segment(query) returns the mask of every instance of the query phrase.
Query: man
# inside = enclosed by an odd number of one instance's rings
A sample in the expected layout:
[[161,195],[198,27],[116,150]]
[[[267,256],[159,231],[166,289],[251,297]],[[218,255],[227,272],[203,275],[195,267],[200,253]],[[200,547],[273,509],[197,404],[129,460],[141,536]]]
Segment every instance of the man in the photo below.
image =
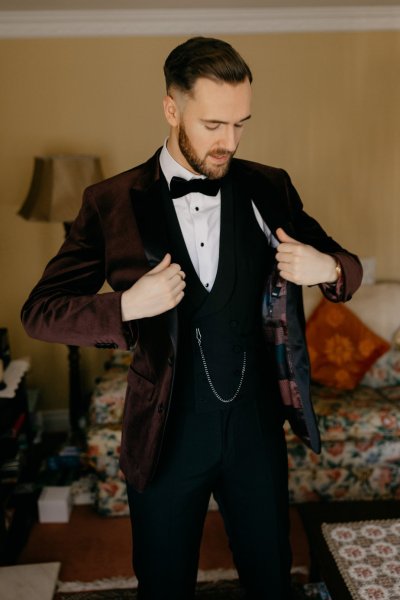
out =
[[[210,495],[214,494],[223,517],[240,580],[249,598],[279,600],[290,599],[290,561],[286,451],[282,425],[286,417],[307,444],[319,452],[319,437],[309,396],[309,379],[300,286],[319,284],[324,294],[333,301],[348,300],[361,282],[361,268],[357,258],[340,247],[303,211],[301,202],[285,171],[233,158],[251,111],[251,71],[239,54],[226,42],[206,38],[193,38],[173,50],[164,64],[167,90],[163,108],[170,130],[167,142],[147,163],[86,189],[83,205],[67,239],[26,302],[21,315],[28,334],[51,342],[131,349],[134,356],[129,370],[120,463],[127,479],[133,534],[134,568],[139,581],[139,599],[193,599],[201,535]],[[114,291],[98,295],[105,278]]]

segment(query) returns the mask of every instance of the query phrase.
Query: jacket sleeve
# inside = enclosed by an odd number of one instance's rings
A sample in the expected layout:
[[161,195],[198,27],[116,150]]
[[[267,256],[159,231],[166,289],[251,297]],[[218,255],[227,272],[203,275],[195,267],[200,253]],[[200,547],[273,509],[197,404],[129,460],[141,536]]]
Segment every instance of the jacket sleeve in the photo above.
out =
[[89,189],[85,191],[82,208],[72,226],[69,235],[54,258],[49,262],[40,280],[29,296],[22,309],[21,316],[24,328],[31,337],[46,341],[75,345],[130,349],[134,345],[137,334],[135,322],[123,323],[121,313],[121,291],[114,292],[98,293],[105,280],[105,262],[104,241],[99,214]]
[[357,256],[348,251],[342,247],[332,238],[328,235],[315,219],[311,217],[303,210],[303,206],[300,198],[290,179],[289,175],[285,171],[285,181],[286,193],[289,205],[294,233],[296,237],[300,242],[311,245],[318,250],[331,255],[339,261],[342,269],[342,275],[336,284],[320,284],[319,287],[326,298],[335,302],[346,301],[350,300],[354,292],[357,290],[361,283],[363,273],[361,264]]

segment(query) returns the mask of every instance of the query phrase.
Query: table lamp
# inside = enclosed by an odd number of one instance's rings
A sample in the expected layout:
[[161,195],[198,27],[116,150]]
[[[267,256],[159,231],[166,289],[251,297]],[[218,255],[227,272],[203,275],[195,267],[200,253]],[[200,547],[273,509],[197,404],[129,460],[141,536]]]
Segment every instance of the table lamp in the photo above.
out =
[[[18,214],[28,221],[63,222],[66,236],[81,206],[83,192],[86,187],[103,179],[99,157],[94,156],[80,155],[52,155],[35,158],[33,176],[28,194]],[[80,380],[80,364],[79,346],[68,346],[69,372],[69,415],[71,432],[79,432],[79,419],[82,412],[82,394]]]

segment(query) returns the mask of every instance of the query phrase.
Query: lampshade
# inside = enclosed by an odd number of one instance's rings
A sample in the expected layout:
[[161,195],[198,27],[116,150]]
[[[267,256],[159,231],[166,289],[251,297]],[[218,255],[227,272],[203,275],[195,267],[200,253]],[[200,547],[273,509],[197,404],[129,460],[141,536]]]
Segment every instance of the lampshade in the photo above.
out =
[[18,213],[25,219],[33,221],[64,222],[72,222],[80,209],[83,191],[88,186],[102,179],[102,172],[99,158],[95,156],[75,155],[54,155],[35,158],[34,169],[30,189],[23,205]]

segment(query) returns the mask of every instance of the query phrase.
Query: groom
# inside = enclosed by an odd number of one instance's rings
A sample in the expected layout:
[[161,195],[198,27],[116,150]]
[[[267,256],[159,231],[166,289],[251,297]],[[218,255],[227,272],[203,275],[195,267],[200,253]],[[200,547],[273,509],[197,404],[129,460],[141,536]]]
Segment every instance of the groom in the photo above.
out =
[[[134,356],[129,370],[120,461],[127,480],[133,536],[134,564],[141,600],[189,600],[194,597],[200,540],[211,492],[219,503],[239,577],[249,599],[289,600],[290,596],[290,555],[288,519],[287,462],[283,423],[286,418],[304,442],[319,452],[319,436],[309,394],[309,368],[304,336],[301,285],[318,285],[330,301],[348,301],[361,282],[360,261],[328,237],[316,221],[307,215],[286,171],[233,158],[251,112],[251,71],[240,55],[225,41],[201,37],[188,40],[173,50],[165,61],[166,94],[163,109],[170,129],[167,141],[146,163],[86,189],[82,208],[57,256],[51,260],[23,308],[22,319],[27,332],[35,338],[66,344],[131,349]],[[105,279],[114,291],[98,294]]]

